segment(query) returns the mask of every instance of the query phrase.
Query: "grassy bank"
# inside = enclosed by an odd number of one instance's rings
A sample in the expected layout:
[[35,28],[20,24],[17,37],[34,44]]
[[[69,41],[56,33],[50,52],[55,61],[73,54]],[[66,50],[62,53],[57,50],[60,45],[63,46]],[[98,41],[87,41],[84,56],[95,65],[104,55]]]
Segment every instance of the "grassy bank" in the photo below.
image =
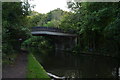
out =
[[43,78],[50,79],[50,77],[49,77],[44,69],[35,58],[33,55],[34,54],[29,54],[28,57],[28,62],[27,69],[28,67],[27,74],[27,78]]

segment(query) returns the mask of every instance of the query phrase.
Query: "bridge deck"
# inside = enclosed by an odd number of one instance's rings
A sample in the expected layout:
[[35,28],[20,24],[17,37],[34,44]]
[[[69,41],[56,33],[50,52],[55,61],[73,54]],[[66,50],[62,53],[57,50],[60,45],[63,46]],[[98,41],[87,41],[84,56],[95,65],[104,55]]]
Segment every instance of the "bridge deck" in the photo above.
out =
[[34,35],[47,35],[60,36],[76,36],[78,35],[65,33],[55,32],[43,31],[37,31],[35,32],[31,32],[33,36]]
[[39,36],[37,35],[41,36],[44,35],[48,35],[51,36],[49,35],[54,36],[69,36],[74,37],[78,35],[74,34],[66,33],[61,29],[49,27],[33,27],[32,30],[31,34],[35,36]]

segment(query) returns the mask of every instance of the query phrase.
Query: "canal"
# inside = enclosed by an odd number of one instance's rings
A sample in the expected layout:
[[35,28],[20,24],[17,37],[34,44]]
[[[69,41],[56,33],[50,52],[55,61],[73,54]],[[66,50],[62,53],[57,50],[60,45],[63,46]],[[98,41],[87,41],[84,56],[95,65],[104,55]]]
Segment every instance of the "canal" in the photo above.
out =
[[80,54],[74,55],[74,54],[70,52],[60,51],[54,52],[56,51],[42,49],[32,48],[28,49],[34,54],[36,58],[44,68],[46,71],[50,73],[61,77],[72,78],[114,78],[116,75],[116,67],[118,64],[117,59],[116,59],[112,57],[101,56],[95,55],[84,54]]

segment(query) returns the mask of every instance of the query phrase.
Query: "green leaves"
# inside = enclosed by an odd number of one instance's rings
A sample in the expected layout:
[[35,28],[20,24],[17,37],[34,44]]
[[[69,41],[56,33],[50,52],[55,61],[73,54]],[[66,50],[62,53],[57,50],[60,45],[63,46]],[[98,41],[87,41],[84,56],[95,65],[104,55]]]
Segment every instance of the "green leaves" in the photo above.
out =
[[[20,45],[22,42],[23,41],[29,36],[27,33],[28,32],[26,28],[24,27],[27,27],[26,22],[28,22],[24,20],[26,20],[26,16],[28,12],[27,8],[29,7],[27,7],[25,10],[25,6],[27,6],[30,4],[24,4],[20,2],[3,2],[2,5],[2,9],[3,7],[2,12],[2,24],[3,28],[1,29],[3,29],[2,33],[3,39],[3,53],[5,53],[6,54],[11,52],[12,53],[14,52],[12,51],[19,50],[20,50]],[[18,39],[22,39],[21,41]]]
[[[89,48],[93,48],[94,51],[99,51],[103,48],[105,48],[109,51],[112,51],[111,47],[108,46],[110,45],[116,45],[116,44],[120,46],[120,31],[120,27],[118,27],[120,24],[120,6],[119,8],[120,3],[92,3],[88,2],[84,3],[69,2],[68,5],[68,6],[72,11],[73,9],[73,13],[69,14],[66,14],[61,21],[61,28],[65,29],[66,31],[70,29],[75,31],[76,34],[80,35],[80,40],[78,41],[83,43],[79,44],[82,46],[83,50],[86,49],[86,46],[89,50]],[[116,50],[118,51],[117,47],[115,46],[113,47],[113,51]],[[103,50],[102,52],[104,52]],[[109,40],[111,41],[108,41]],[[109,44],[110,43],[112,44]]]

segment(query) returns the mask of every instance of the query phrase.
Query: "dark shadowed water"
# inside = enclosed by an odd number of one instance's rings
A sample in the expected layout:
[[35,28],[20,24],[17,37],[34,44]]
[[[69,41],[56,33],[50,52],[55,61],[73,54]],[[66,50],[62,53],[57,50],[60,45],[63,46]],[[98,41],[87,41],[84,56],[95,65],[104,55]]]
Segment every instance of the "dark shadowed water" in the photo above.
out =
[[111,57],[100,56],[96,55],[83,54],[73,55],[72,53],[68,52],[59,51],[57,52],[45,50],[41,49],[33,48],[32,47],[31,52],[34,53],[37,59],[42,65],[46,71],[55,75],[62,77],[64,76],[68,78],[68,77],[73,78],[111,78],[115,77],[116,73],[116,68],[117,64],[118,64],[116,59]]

